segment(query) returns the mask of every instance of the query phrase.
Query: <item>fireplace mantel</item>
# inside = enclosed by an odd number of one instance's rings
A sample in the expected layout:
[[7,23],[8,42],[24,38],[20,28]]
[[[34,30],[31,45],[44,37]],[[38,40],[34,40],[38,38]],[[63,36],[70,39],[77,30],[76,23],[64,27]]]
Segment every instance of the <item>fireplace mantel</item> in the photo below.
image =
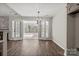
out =
[[8,32],[9,29],[0,29],[0,31],[7,32]]

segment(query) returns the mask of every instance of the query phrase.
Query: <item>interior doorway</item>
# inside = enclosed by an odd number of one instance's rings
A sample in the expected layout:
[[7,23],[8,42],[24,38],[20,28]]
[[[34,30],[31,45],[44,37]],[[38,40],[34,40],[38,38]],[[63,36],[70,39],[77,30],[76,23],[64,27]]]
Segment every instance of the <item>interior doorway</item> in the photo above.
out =
[[39,39],[44,40],[49,37],[49,22],[46,20],[39,20],[41,21],[35,20],[28,20],[30,21],[24,20],[23,23],[23,39],[27,39],[25,38],[30,39]]
[[34,20],[30,21],[32,20],[29,21],[23,20],[23,39],[38,39],[38,26],[37,21],[32,21]]

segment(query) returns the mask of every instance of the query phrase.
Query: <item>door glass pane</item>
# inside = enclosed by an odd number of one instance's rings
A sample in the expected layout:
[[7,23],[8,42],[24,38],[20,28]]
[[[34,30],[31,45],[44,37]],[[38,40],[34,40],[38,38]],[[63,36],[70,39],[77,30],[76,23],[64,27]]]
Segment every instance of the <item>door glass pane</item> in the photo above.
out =
[[20,37],[20,21],[12,21],[12,36],[13,38]]
[[44,20],[42,20],[41,23],[41,38],[48,38],[49,26],[49,25],[48,21]]
[[12,37],[14,37],[14,21],[12,21]]
[[47,20],[46,22],[46,38],[48,38],[49,28],[49,24]]
[[16,33],[16,37],[20,37],[20,21],[16,21],[16,31],[15,29]]
[[45,31],[45,25],[44,27],[45,23],[44,21],[41,21],[41,36],[42,38],[45,37],[45,33],[44,35]]

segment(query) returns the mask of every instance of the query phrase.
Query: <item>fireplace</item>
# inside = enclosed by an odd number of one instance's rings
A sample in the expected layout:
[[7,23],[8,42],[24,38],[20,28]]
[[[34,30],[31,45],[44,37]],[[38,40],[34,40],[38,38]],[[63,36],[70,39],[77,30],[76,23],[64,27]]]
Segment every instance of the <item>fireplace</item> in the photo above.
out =
[[3,33],[4,32],[0,31],[0,56],[4,55],[3,54]]
[[0,40],[3,40],[3,32],[0,32]]
[[0,43],[0,56],[4,55],[3,54],[3,45],[4,44]]

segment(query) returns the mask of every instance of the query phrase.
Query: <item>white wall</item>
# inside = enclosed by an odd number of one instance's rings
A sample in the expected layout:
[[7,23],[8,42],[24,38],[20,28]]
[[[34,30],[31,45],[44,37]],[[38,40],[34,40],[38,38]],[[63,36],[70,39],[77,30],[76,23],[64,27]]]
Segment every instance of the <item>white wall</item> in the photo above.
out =
[[58,13],[57,11],[57,13],[53,18],[53,25],[52,23],[53,29],[53,41],[57,44],[62,48],[65,50],[66,50],[66,46],[67,32],[67,18],[66,14],[67,16],[66,12],[67,14],[66,10],[66,6],[64,4],[61,8],[61,10],[60,8]]

